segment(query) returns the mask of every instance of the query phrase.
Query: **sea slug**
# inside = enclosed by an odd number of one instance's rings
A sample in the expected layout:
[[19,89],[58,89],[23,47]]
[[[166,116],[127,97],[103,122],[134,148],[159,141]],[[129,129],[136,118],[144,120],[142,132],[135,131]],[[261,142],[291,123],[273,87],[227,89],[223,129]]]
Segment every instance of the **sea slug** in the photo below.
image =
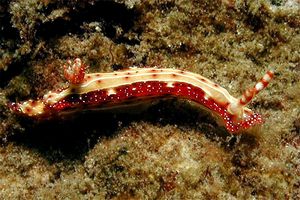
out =
[[78,57],[73,62],[69,60],[64,67],[64,73],[66,78],[69,82],[69,87],[56,91],[51,91],[44,95],[42,99],[32,100],[16,103],[10,103],[9,107],[16,113],[30,117],[39,118],[46,118],[51,116],[62,115],[83,110],[93,110],[113,107],[117,105],[125,105],[129,102],[140,102],[148,100],[152,98],[162,98],[168,96],[173,96],[190,100],[209,110],[221,119],[222,123],[228,131],[233,133],[241,130],[246,129],[263,122],[261,115],[255,113],[246,106],[253,98],[256,94],[267,86],[274,74],[272,71],[268,71],[261,80],[256,83],[254,87],[247,89],[240,98],[235,98],[230,95],[227,90],[214,83],[208,79],[200,75],[190,72],[176,69],[164,68],[130,68],[126,70],[118,71],[110,73],[99,73],[85,74],[86,67]]

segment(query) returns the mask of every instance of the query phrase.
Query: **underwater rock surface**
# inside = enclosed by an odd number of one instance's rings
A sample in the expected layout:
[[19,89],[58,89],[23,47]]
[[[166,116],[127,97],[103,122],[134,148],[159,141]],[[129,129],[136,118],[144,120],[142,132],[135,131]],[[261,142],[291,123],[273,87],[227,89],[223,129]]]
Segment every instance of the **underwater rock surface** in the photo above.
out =
[[[121,0],[109,1],[56,1],[18,0],[0,2],[0,139],[0,199],[217,199],[247,199],[252,198],[300,199],[300,51],[300,6],[298,0],[236,1],[232,0],[212,1],[138,0],[126,1]],[[275,77],[268,87],[257,96],[249,107],[265,116],[265,123],[261,126],[238,135],[231,135],[223,128],[206,111],[197,109],[186,100],[170,100],[162,101],[145,109],[139,108],[122,112],[85,113],[67,118],[43,122],[38,122],[14,115],[7,107],[8,102],[42,97],[46,92],[66,86],[62,67],[68,58],[79,57],[89,65],[88,72],[109,72],[133,66],[157,66],[183,69],[198,73],[219,84],[237,97],[248,87],[252,85],[269,69],[275,70]]]

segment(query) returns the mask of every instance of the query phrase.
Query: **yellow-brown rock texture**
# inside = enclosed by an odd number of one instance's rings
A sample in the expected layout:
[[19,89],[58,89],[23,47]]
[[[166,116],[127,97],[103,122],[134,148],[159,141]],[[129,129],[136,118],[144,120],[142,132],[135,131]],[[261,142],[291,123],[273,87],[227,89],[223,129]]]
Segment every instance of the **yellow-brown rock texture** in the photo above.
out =
[[[300,0],[219,0],[215,1],[185,0],[121,0],[107,1],[91,0],[81,1],[59,0],[7,0],[0,3],[0,199],[300,199],[300,11]],[[183,69],[198,73],[212,80],[228,90],[232,95],[238,97],[247,88],[252,85],[269,69],[274,69],[275,77],[267,88],[259,94],[248,107],[264,115],[265,123],[261,126],[238,135],[231,135],[206,111],[197,108],[186,100],[174,99],[161,101],[144,109],[138,108],[121,112],[106,112],[78,113],[63,119],[39,121],[18,117],[8,109],[7,102],[41,97],[48,91],[66,86],[62,66],[68,58],[80,57],[89,67],[88,72],[109,72],[133,66],[153,66]]]

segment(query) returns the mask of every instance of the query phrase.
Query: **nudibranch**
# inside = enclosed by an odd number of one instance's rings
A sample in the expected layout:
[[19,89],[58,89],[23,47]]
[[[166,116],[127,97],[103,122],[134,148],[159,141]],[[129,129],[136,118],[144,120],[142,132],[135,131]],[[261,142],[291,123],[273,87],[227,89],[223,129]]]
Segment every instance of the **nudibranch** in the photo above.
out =
[[68,61],[64,68],[64,73],[66,78],[69,82],[69,87],[56,91],[51,91],[44,95],[41,99],[9,104],[10,108],[15,112],[29,117],[40,118],[61,115],[75,111],[92,110],[111,107],[128,103],[129,101],[140,102],[155,98],[173,96],[190,100],[214,113],[221,120],[228,131],[232,133],[254,126],[263,122],[261,115],[255,113],[245,106],[255,97],[255,95],[268,85],[274,74],[272,71],[268,71],[261,80],[256,83],[254,87],[247,89],[240,98],[235,98],[230,95],[227,90],[200,75],[190,72],[177,69],[165,68],[130,68],[126,70],[118,71],[110,73],[99,73],[85,74],[86,67],[78,57],[73,61]]

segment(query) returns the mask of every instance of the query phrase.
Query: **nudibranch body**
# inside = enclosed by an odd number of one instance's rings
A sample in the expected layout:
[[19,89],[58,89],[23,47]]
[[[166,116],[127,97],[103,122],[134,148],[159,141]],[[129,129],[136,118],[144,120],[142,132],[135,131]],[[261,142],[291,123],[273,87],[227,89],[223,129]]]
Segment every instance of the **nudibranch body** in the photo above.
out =
[[243,129],[247,129],[257,124],[263,123],[260,115],[255,113],[246,106],[258,92],[265,88],[273,77],[273,71],[268,71],[258,83],[252,88],[246,90],[240,98],[235,98],[230,95],[228,91],[204,77],[200,75],[186,71],[176,69],[164,68],[131,68],[126,70],[109,73],[99,73],[85,74],[85,68],[80,59],[76,58],[74,62],[68,61],[68,64],[64,66],[65,70],[65,76],[70,83],[69,87],[55,92],[50,91],[39,100],[30,100],[18,103],[11,103],[10,106],[13,111],[31,117],[41,118],[53,115],[58,115],[79,110],[91,110],[125,104],[129,101],[145,101],[146,99],[159,97],[172,96],[188,99],[210,110],[221,118],[225,127],[230,132],[237,132]]

